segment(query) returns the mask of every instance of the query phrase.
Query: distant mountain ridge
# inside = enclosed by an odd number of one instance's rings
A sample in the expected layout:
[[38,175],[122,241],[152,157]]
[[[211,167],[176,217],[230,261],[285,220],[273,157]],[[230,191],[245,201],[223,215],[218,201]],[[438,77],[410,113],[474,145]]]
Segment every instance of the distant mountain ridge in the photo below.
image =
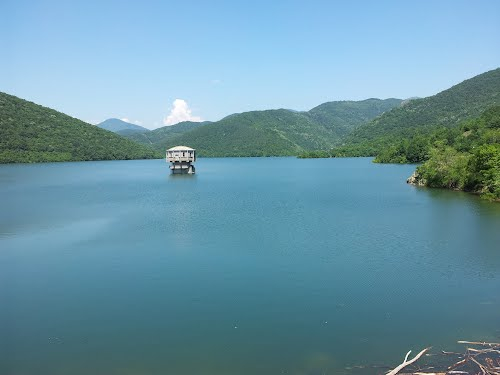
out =
[[477,117],[489,107],[500,104],[500,67],[466,80],[430,97],[409,100],[399,107],[385,113],[360,127],[351,133],[346,141],[357,143],[366,140],[374,140],[386,137],[407,135],[417,130],[424,131],[430,128],[455,126],[464,120],[471,119]]
[[324,103],[306,112],[301,112],[285,109],[258,111],[231,114],[216,122],[194,123],[187,122],[157,129],[147,133],[125,135],[129,138],[146,145],[150,145],[159,150],[164,150],[177,144],[187,144],[197,149],[201,156],[283,156],[296,155],[305,150],[310,150],[318,148],[327,149],[339,144],[345,135],[365,122],[399,105],[402,99],[368,99],[361,101],[340,101]]
[[124,134],[148,132],[150,130],[141,126],[124,121],[120,119],[114,118],[110,118],[96,125],[98,127],[110,131],[117,133],[123,132]]
[[311,109],[308,113],[315,121],[335,131],[338,136],[343,136],[365,123],[388,111],[401,105],[404,101],[400,99],[391,98],[383,100],[374,98],[358,101],[337,101],[327,102]]
[[416,142],[407,145],[401,140],[409,140],[444,129],[455,127],[464,120],[475,118],[489,107],[500,104],[500,68],[473,77],[428,98],[394,99],[368,99],[360,101],[337,101],[324,103],[307,111],[301,112],[285,109],[246,112],[233,114],[215,122],[185,122],[151,131],[142,127],[116,119],[109,119],[99,125],[118,133],[113,133],[58,112],[4,93],[0,93],[0,162],[19,162],[128,159],[161,157],[165,149],[178,144],[184,144],[196,148],[200,156],[275,156],[302,155],[306,157],[345,156],[377,156],[381,150],[390,150],[389,160],[400,155],[397,145],[402,145],[410,150]]
[[[500,104],[500,67],[461,82],[435,95],[424,98],[413,98],[405,101],[399,106],[378,116],[355,129],[344,137],[343,144],[335,147],[331,150],[319,150],[301,153],[300,157],[320,157],[377,156],[377,161],[394,160],[412,160],[418,162],[425,159],[425,151],[430,145],[425,146],[419,143],[429,142],[428,138],[431,134],[446,133],[448,129],[458,127],[463,121],[476,118],[489,108]],[[411,152],[411,157],[407,159],[408,148],[413,150],[420,149],[417,153]]]
[[[198,127],[211,123],[210,121],[198,122],[184,121],[174,125],[166,126],[147,132],[142,132],[126,133],[126,131],[120,131],[119,134],[128,138],[136,142],[152,146],[166,142],[166,140],[174,138],[180,135]],[[157,147],[159,150],[164,151],[162,148]]]
[[19,163],[96,160],[137,159],[145,159],[161,157],[161,153],[126,139],[118,135],[46,107],[0,92],[0,163]]
[[167,148],[176,144],[188,144],[197,149],[202,156],[280,156],[295,155],[303,149],[313,147],[329,147],[333,144],[331,134],[328,130],[312,121],[307,115],[282,109],[277,110],[255,111],[242,113],[227,117],[219,121],[194,129],[168,141],[161,146]]

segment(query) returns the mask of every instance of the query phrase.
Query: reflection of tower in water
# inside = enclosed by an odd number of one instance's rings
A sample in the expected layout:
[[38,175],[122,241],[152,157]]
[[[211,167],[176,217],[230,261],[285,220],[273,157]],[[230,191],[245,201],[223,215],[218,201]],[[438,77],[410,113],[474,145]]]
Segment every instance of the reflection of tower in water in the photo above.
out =
[[193,164],[196,160],[195,149],[185,146],[177,146],[172,148],[171,148],[166,151],[166,161],[170,163],[170,168],[173,174],[195,174],[195,168]]

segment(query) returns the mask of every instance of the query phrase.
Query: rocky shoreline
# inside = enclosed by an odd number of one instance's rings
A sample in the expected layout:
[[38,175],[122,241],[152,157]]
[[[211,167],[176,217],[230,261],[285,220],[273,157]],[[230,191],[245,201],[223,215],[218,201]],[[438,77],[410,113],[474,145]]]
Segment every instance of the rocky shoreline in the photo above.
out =
[[414,171],[412,175],[405,181],[409,184],[411,184],[417,186],[426,186],[426,180],[419,175],[417,171]]

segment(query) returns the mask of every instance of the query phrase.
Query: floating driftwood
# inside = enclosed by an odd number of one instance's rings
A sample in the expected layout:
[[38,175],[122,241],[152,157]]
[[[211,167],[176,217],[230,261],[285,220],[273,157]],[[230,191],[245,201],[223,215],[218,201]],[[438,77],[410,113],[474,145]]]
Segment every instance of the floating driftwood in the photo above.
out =
[[[496,343],[460,340],[458,343],[468,345],[464,353],[446,352],[441,352],[442,355],[447,356],[451,358],[455,357],[447,368],[443,370],[431,372],[424,372],[420,371],[409,373],[413,375],[436,375],[461,374],[500,375],[500,343]],[[389,372],[388,375],[396,375],[398,367],[393,372]],[[415,361],[409,361],[408,364]]]
[[431,348],[426,348],[419,352],[413,359],[409,360],[408,359],[408,358],[411,352],[411,350],[407,353],[403,362],[394,369],[390,371],[387,375],[395,375],[399,373],[399,371],[415,362]]
[[[409,360],[410,350],[406,355],[402,363],[390,371],[385,373],[387,375],[481,375],[500,375],[500,343],[496,343],[475,341],[466,341],[462,340],[457,343],[467,345],[465,352],[454,352],[442,351],[436,354],[427,353],[431,348],[424,349],[413,358]],[[434,359],[439,355],[439,364],[430,365],[426,363],[425,367],[416,367],[415,363],[424,355],[427,357],[433,357]],[[410,366],[413,368],[412,372],[399,372]],[[356,368],[368,368],[371,366],[356,366]]]

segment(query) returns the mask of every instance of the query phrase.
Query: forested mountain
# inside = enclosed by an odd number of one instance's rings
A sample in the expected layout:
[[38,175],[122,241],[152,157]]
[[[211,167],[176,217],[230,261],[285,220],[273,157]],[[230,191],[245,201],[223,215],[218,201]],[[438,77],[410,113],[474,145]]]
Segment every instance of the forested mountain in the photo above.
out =
[[358,144],[363,143],[370,146],[377,153],[401,138],[409,138],[416,134],[427,134],[439,127],[449,127],[458,126],[461,121],[477,117],[490,106],[500,104],[500,68],[475,76],[433,96],[425,98],[412,100],[400,107],[385,113],[379,117],[357,129],[348,136],[346,143]]
[[186,144],[197,149],[200,155],[207,156],[274,156],[295,155],[302,150],[321,147],[330,147],[334,145],[332,134],[329,130],[313,121],[306,113],[296,113],[288,110],[280,109],[278,110],[256,111],[232,115],[221,120],[198,128],[186,133],[163,145],[167,148],[176,144]]
[[312,109],[308,113],[312,119],[335,132],[340,137],[344,136],[363,124],[375,118],[383,113],[399,106],[404,101],[392,98],[384,100],[371,98],[361,101],[336,101],[324,103]]
[[415,99],[400,107],[392,110],[375,119],[352,134],[351,138],[373,139],[381,135],[395,134],[393,135],[405,134],[406,130],[414,128],[423,128],[441,126],[448,127],[458,125],[461,121],[479,116],[484,110],[493,105],[500,104],[500,68],[471,78],[433,96],[421,99]]
[[164,127],[147,133],[127,135],[127,137],[144,144],[149,144],[159,150],[163,150],[177,144],[186,144],[197,149],[201,156],[275,156],[296,155],[305,150],[311,150],[319,148],[328,149],[340,143],[343,136],[365,122],[400,104],[401,99],[368,99],[361,101],[340,101],[325,103],[307,112],[299,112],[285,109],[258,111],[254,111],[230,115],[217,122],[209,123],[182,123],[172,126]]
[[111,132],[99,128],[64,114],[5,93],[0,93],[0,163],[66,161],[95,160],[130,159],[140,159],[162,157],[160,153],[131,141]]
[[[430,97],[406,101],[400,106],[388,111],[356,129],[345,137],[343,146],[328,150],[322,150],[311,152],[305,152],[300,156],[307,157],[356,156],[375,156],[394,148],[404,140],[408,141],[412,139],[418,140],[421,136],[426,137],[437,129],[453,127],[457,127],[462,121],[477,117],[485,110],[494,105],[500,104],[500,68],[482,74],[467,80],[435,95]],[[408,160],[415,163],[421,160]]]
[[104,121],[96,125],[99,127],[106,130],[121,134],[140,133],[145,132],[149,132],[150,130],[141,126],[129,123],[125,121],[116,118],[112,118]]
[[185,121],[174,125],[162,127],[148,132],[138,133],[139,132],[131,133],[125,133],[125,131],[118,132],[119,134],[139,143],[157,148],[160,151],[165,151],[164,145],[172,141],[177,137],[189,131],[201,126],[212,123],[208,121],[200,122]]

